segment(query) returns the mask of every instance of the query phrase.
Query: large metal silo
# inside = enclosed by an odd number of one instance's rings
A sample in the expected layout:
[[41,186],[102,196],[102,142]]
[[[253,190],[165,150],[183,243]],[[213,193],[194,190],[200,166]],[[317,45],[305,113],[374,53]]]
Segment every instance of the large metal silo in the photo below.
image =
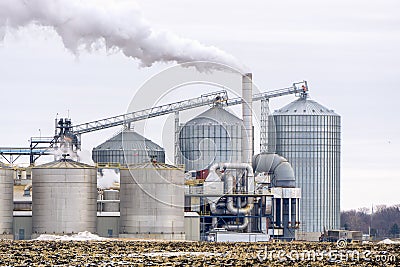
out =
[[97,173],[94,167],[67,159],[63,159],[32,168],[32,219],[33,233],[38,234],[46,233],[65,234],[75,233],[85,231],[96,232],[97,208]]
[[135,164],[148,162],[153,159],[163,163],[165,162],[165,153],[164,149],[155,143],[139,134],[131,129],[125,129],[113,137],[96,147],[92,151],[92,158],[95,163],[108,163]]
[[13,233],[13,188],[14,184],[13,175],[13,170],[4,165],[0,163],[0,237],[3,235],[9,235]]
[[125,169],[121,169],[120,200],[120,237],[148,238],[170,240],[185,240],[184,219],[184,173],[182,169],[169,165],[151,162],[140,165],[134,165]]
[[180,163],[185,165],[185,170],[201,170],[208,169],[213,163],[220,162],[232,162],[234,163],[241,162],[242,147],[241,142],[242,121],[237,117],[220,106],[215,106],[189,121],[180,127],[179,139],[180,159]]
[[316,240],[324,229],[338,229],[340,225],[340,162],[341,118],[335,112],[308,98],[308,94],[302,94],[300,98],[284,107],[275,111],[270,119],[269,146],[270,150],[276,152],[289,160],[295,172],[296,182],[296,187],[300,187],[302,191],[302,197],[300,205],[300,222],[299,237],[311,240]]

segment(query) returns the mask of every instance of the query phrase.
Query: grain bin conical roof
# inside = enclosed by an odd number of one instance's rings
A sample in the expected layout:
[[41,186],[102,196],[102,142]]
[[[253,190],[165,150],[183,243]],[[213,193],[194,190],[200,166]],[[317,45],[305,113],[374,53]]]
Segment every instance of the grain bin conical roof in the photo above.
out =
[[311,100],[307,97],[300,97],[300,98],[277,110],[275,110],[274,115],[328,115],[339,116],[334,111],[324,106],[313,100]]
[[93,168],[95,167],[86,164],[69,159],[60,159],[62,160],[58,160],[47,163],[33,167],[36,169],[42,168],[55,169],[71,169],[75,168],[78,169],[89,168]]
[[113,137],[96,147],[95,150],[144,150],[165,151],[162,147],[141,135],[133,130],[129,129],[125,129]]
[[242,120],[235,115],[230,112],[222,107],[218,106],[215,106],[202,113],[186,123],[186,125],[203,124],[215,123],[222,124],[229,124],[227,125],[237,124],[242,122]]

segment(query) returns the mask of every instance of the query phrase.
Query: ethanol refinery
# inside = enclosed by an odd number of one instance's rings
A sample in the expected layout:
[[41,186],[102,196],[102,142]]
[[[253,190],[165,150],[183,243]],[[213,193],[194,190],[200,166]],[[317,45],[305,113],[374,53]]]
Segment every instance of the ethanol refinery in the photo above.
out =
[[[76,124],[69,118],[56,120],[56,133],[54,137],[31,138],[30,149],[0,148],[3,159],[11,159],[0,166],[0,239],[28,240],[49,234],[62,236],[88,232],[107,238],[165,240],[182,240],[215,242],[228,241],[252,242],[276,240],[289,241],[298,240],[317,241],[324,230],[339,229],[340,195],[340,116],[333,111],[310,99],[307,82],[296,83],[287,88],[257,93],[253,92],[252,73],[242,75],[242,96],[230,99],[224,90],[201,95],[197,97],[92,122]],[[167,162],[165,149],[136,131],[133,126],[136,122],[168,114],[175,114],[174,141],[174,163]],[[77,161],[71,156],[81,148],[81,135],[117,126],[124,127],[117,134],[92,149],[93,166]],[[293,95],[296,100],[269,115],[269,101],[284,95]],[[261,102],[260,123],[260,153],[255,153],[255,129],[253,121],[257,111],[254,107],[254,102]],[[186,122],[181,121],[180,113],[199,107],[209,108]],[[36,164],[37,159],[45,155],[51,155],[52,150],[62,151],[54,156],[55,160],[42,164]],[[14,163],[11,156],[18,157],[29,156],[30,166],[22,167]],[[116,178],[107,184],[98,182],[111,173]],[[241,116],[234,114],[229,107],[236,105],[241,105]]]

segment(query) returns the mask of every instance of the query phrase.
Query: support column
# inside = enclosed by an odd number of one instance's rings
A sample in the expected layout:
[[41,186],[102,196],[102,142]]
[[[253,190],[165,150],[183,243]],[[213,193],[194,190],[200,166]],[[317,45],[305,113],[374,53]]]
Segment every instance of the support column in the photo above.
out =
[[274,207],[273,206],[274,214],[274,220],[273,224],[275,225],[275,227],[279,226],[277,224],[277,199],[275,198],[273,199]]
[[283,213],[284,203],[283,198],[280,198],[280,206],[281,204],[280,209],[280,227],[283,227]]
[[292,200],[293,199],[289,198],[289,205],[288,209],[289,207],[289,212],[288,212],[289,214],[288,227],[291,227],[292,225],[292,219],[291,204]]
[[298,198],[296,198],[296,223],[299,224],[300,220],[300,206],[299,204],[300,202]]

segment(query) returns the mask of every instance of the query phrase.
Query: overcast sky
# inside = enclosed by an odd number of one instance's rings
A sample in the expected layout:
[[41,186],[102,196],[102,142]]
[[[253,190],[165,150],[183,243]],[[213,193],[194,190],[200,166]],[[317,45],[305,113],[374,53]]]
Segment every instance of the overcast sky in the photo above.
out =
[[[343,210],[381,204],[400,204],[400,122],[398,113],[400,66],[400,2],[396,0],[277,1],[213,1],[143,0],[138,2],[144,16],[155,29],[167,30],[181,36],[198,40],[204,44],[216,46],[233,55],[251,69],[255,83],[263,90],[286,87],[297,81],[305,79],[309,82],[311,98],[332,109],[342,116],[342,153],[341,202]],[[125,113],[137,89],[150,77],[173,64],[158,63],[149,68],[140,68],[138,62],[119,53],[110,54],[102,50],[91,53],[83,52],[78,58],[64,48],[60,38],[52,30],[29,27],[16,31],[9,31],[0,46],[0,68],[1,116],[0,147],[27,146],[29,137],[38,135],[51,136],[54,132],[54,119],[57,113],[67,117],[68,112],[74,123],[81,123],[115,115]],[[112,136],[117,129],[104,130],[83,136],[83,149],[87,151]],[[294,95],[271,100],[272,111],[294,100]],[[157,141],[157,137],[148,133],[147,137]]]

